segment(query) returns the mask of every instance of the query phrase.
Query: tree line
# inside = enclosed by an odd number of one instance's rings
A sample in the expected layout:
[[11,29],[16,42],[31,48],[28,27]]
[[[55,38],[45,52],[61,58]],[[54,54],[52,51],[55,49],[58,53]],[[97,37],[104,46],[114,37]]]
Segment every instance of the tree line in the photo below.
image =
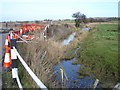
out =
[[75,18],[75,26],[77,27],[81,27],[79,26],[83,23],[85,23],[92,22],[90,23],[95,22],[106,22],[113,21],[117,21],[119,19],[116,17],[109,17],[107,18],[103,17],[105,18],[100,17],[92,18],[87,18],[87,16],[86,15],[81,13],[82,12],[75,12],[77,13],[73,13],[72,17]]

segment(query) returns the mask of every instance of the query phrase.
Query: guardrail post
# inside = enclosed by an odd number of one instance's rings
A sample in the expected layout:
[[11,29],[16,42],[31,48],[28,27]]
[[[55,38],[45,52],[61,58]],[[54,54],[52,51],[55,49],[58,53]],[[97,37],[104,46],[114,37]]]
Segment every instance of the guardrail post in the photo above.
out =
[[[18,69],[17,69],[17,57],[13,49],[13,47],[16,47],[16,44],[18,44],[16,43],[16,39],[12,38],[12,35],[11,36],[10,42],[11,42],[11,59],[12,59],[12,64],[11,64],[11,67],[12,67],[12,78],[13,78],[13,84],[17,84],[16,76],[17,77],[17,71]],[[11,33],[12,34],[12,33]]]
[[17,63],[17,56],[13,48],[14,47],[16,47],[17,43],[16,42],[17,38],[15,38],[15,33],[14,35],[12,31],[10,34],[10,39],[11,45],[10,43],[11,49],[11,53],[12,65],[11,63],[12,71],[12,77],[13,79],[12,84],[18,84],[18,85],[20,89],[21,90],[23,90],[23,88],[21,84],[20,80],[18,76],[18,72]]

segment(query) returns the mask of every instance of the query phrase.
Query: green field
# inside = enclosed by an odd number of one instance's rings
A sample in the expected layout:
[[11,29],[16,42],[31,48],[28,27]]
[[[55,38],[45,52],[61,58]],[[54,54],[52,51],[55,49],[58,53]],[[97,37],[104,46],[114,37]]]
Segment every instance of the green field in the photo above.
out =
[[96,79],[97,77],[103,85],[103,87],[113,87],[113,86],[118,80],[118,31],[117,33],[118,25],[116,24],[100,24],[96,26],[96,30],[95,31],[90,33],[88,37],[80,44],[81,49],[77,52],[78,56],[77,63],[81,64],[82,65],[79,71],[80,75],[88,75],[92,74],[95,75]]

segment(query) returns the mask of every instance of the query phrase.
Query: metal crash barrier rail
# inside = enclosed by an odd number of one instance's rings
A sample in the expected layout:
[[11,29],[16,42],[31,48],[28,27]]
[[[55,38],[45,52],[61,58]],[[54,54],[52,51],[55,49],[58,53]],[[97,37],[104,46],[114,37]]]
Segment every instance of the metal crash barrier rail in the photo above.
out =
[[[6,49],[5,53],[4,64],[3,65],[5,70],[9,71],[8,70],[12,67],[12,78],[13,82],[17,82],[18,86],[19,86],[20,90],[23,90],[22,83],[21,85],[20,79],[18,75],[18,71],[17,60],[19,59],[22,64],[26,70],[30,75],[34,81],[35,81],[39,88],[44,90],[48,90],[46,86],[43,84],[41,80],[39,80],[39,79],[33,72],[23,59],[20,55],[16,48],[17,42],[17,40],[18,38],[23,39],[21,38],[20,37],[20,36],[16,34],[12,31],[13,32],[11,32],[6,36],[5,45],[5,51]],[[27,41],[23,40],[24,41],[27,43]]]

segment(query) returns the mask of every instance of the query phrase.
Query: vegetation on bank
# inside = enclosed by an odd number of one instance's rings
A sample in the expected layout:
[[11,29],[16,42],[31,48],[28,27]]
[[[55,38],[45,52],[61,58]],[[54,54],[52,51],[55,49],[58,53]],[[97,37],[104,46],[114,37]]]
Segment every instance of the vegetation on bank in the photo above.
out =
[[71,34],[73,33],[75,28],[74,25],[66,24],[68,23],[62,24],[61,23],[57,25],[56,24],[52,25],[51,24],[47,31],[47,37],[50,38],[54,39],[55,41],[59,41],[59,42],[64,40],[65,39]]
[[75,54],[73,54],[80,45],[80,49],[78,50],[77,51],[77,60],[72,64],[80,64],[81,66],[79,70],[80,78],[82,78],[86,76],[93,75],[95,76],[95,80],[97,77],[100,81],[100,84],[105,88],[109,87],[109,88],[114,86],[118,81],[118,33],[117,28],[118,30],[118,25],[116,24],[97,24],[96,26],[91,28],[90,32],[86,31],[81,31],[80,29],[76,31],[77,33],[76,38],[71,43],[68,47],[68,49],[66,53],[66,56],[64,57],[66,60],[70,60],[72,58],[76,57]]
[[[118,47],[117,24],[100,24],[96,26],[98,27],[92,28],[90,32],[86,31],[81,31],[79,28],[77,29],[74,27],[67,24],[63,24],[65,25],[55,25],[51,26],[49,30],[51,30],[47,33],[48,37],[48,39],[44,41],[42,37],[41,39],[41,34],[39,30],[36,32],[31,33],[33,34],[38,38],[29,44],[23,43],[22,43],[18,45],[18,50],[21,55],[33,71],[48,88],[55,88],[55,87],[59,88],[61,84],[55,80],[55,72],[52,71],[55,64],[57,64],[60,59],[64,58],[69,60],[69,58],[73,58],[75,55],[73,54],[76,49],[76,48],[80,46],[80,50],[77,51],[77,61],[73,63],[76,64],[76,63],[81,64],[81,66],[79,71],[80,77],[83,77],[89,75],[95,75],[95,77],[99,79],[103,86],[104,87],[113,87],[117,81],[118,73],[117,74],[118,68],[118,57],[117,55],[118,51]],[[30,77],[22,65],[19,65],[19,73],[21,80],[23,86],[24,84],[24,88],[30,88],[37,87],[36,85]],[[67,46],[63,46],[61,45],[61,41],[62,41],[70,35],[73,31],[77,32],[76,37],[71,43],[71,44]],[[10,77],[6,73],[7,76],[4,77]],[[9,81],[11,77],[7,80]]]
[[[44,84],[49,88],[53,88],[57,87],[57,88],[61,87],[61,85],[57,80],[56,82],[55,76],[55,72],[53,72],[53,69],[54,67],[64,55],[64,53],[66,49],[66,47],[62,47],[62,43],[61,41],[65,38],[69,36],[72,32],[73,31],[69,29],[75,28],[74,27],[67,25],[53,25],[48,29],[47,36],[48,34],[48,39],[44,40],[41,36],[42,33],[38,30],[38,31],[31,33],[35,35],[36,39],[32,40],[34,41],[28,44],[24,43],[19,44],[18,46],[18,50],[21,55],[24,59],[25,61],[30,67],[33,71]],[[28,80],[30,79],[30,75],[29,77],[28,72],[26,76],[26,71],[24,71],[21,67],[24,67],[22,66],[20,67],[22,72],[21,71],[23,77],[19,77],[22,79],[24,79],[23,82],[25,83],[30,82],[32,83],[27,85],[29,86],[27,87],[31,87],[31,84],[36,88],[37,87],[33,80]]]
[[95,77],[99,79],[103,86],[104,87],[113,87],[116,83],[118,80],[118,34],[117,30],[118,26],[117,24],[98,24],[94,32],[91,32],[85,40],[81,43],[80,44],[81,49],[77,51],[78,58],[76,63],[82,64],[81,65],[81,67],[79,71],[80,76],[83,75],[83,76],[90,75],[95,75]]

